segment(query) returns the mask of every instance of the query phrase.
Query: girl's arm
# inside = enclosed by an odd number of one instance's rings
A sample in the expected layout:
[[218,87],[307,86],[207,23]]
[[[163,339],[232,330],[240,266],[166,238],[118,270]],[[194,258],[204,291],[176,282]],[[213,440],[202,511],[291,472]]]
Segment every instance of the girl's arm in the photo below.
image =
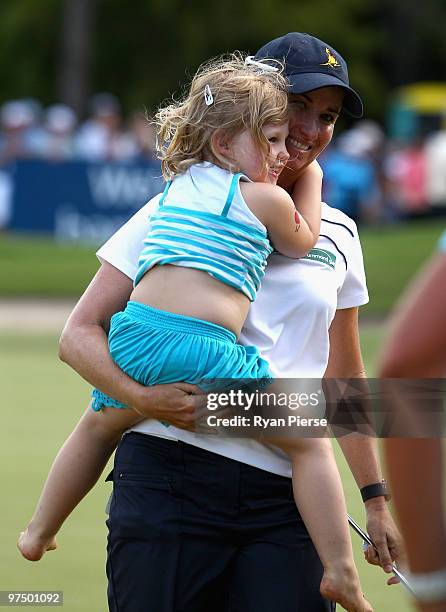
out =
[[[316,243],[319,236],[321,213],[321,190],[322,174],[318,166],[311,164],[305,171],[294,188],[293,200],[286,191],[275,185],[256,183],[241,183],[242,193],[248,206],[266,227],[271,241],[275,249],[285,256],[296,258],[305,256]],[[296,210],[296,201],[300,207],[300,211]],[[306,212],[302,215],[302,209]]]
[[292,193],[292,199],[298,212],[305,220],[313,236],[314,242],[313,247],[319,237],[321,220],[321,197],[323,173],[319,163],[315,160],[306,168],[294,185]]

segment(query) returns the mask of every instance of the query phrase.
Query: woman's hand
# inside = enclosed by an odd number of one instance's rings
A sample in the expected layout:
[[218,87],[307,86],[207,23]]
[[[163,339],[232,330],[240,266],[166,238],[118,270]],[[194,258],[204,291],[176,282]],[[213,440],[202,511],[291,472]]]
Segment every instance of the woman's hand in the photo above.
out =
[[165,421],[179,428],[193,430],[200,409],[204,405],[206,396],[197,386],[186,383],[178,382],[178,383],[154,385],[150,387],[142,388],[139,398],[132,407],[141,415],[147,418],[154,418],[164,422]]
[[[406,567],[407,563],[402,538],[388,509],[387,504],[383,498],[373,498],[365,503],[367,518],[367,531],[376,548],[369,546],[364,552],[365,558],[369,564],[381,566],[387,574],[392,574],[392,562],[394,561],[400,569]],[[396,576],[392,575],[387,582],[388,585],[397,584],[401,581]]]

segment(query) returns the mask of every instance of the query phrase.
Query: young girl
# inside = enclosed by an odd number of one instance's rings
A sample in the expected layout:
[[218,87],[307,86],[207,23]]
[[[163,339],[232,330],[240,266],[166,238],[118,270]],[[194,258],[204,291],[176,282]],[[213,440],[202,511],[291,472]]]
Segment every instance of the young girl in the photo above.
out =
[[[261,281],[268,256],[274,248],[287,257],[303,257],[317,241],[320,221],[321,173],[316,162],[306,169],[294,194],[299,213],[289,195],[275,184],[288,158],[285,142],[288,134],[287,113],[287,84],[277,67],[234,56],[229,60],[217,60],[200,68],[183,100],[158,111],[160,157],[167,185],[150,220],[151,227],[141,253],[135,286],[126,309],[112,317],[108,343],[113,359],[126,373],[146,386],[183,380],[197,385],[208,379],[252,379],[271,378],[267,365],[254,346],[244,347],[236,341]],[[113,410],[126,407],[95,389],[92,411],[88,410],[56,458],[32,520],[19,539],[19,548],[26,559],[39,560],[45,551],[56,548],[55,536],[64,520],[95,483],[124,431],[143,418],[132,410]],[[328,439],[291,439],[281,445],[290,456],[293,466],[293,485],[296,501],[324,566],[321,594],[351,610],[372,610],[363,597],[352,555],[341,483]]]

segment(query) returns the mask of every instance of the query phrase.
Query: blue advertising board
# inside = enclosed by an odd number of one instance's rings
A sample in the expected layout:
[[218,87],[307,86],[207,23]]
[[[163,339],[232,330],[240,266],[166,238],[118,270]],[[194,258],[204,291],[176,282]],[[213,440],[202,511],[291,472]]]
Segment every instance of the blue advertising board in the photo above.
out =
[[101,243],[113,233],[138,209],[163,189],[163,181],[159,164],[62,162],[56,163],[40,160],[21,160],[16,162],[12,171],[13,189],[11,218],[8,227],[13,231],[51,234],[57,239],[63,241]]

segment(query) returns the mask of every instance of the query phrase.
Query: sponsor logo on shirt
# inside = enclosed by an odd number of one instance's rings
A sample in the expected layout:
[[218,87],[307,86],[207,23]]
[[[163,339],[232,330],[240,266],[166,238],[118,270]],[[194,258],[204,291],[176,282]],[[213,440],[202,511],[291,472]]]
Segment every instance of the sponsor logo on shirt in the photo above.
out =
[[303,259],[307,259],[319,262],[328,266],[333,269],[335,269],[336,259],[336,255],[328,250],[317,248],[312,248],[308,253]]

